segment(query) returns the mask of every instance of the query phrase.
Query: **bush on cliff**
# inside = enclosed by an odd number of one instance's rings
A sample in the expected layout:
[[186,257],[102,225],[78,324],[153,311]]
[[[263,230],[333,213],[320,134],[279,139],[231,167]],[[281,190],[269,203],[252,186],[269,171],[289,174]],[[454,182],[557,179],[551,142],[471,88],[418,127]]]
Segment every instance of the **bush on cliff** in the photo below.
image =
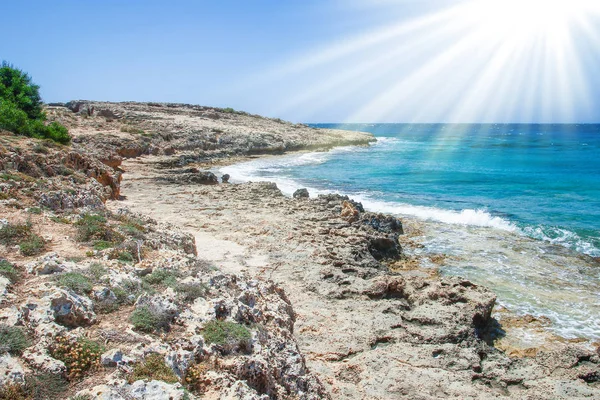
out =
[[6,62],[2,62],[0,69],[0,128],[17,134],[42,139],[50,139],[58,143],[67,144],[71,139],[66,128],[57,122],[53,122],[47,125],[45,124],[46,116],[42,108],[42,103],[39,91],[39,86],[34,84],[28,74],[14,67]]

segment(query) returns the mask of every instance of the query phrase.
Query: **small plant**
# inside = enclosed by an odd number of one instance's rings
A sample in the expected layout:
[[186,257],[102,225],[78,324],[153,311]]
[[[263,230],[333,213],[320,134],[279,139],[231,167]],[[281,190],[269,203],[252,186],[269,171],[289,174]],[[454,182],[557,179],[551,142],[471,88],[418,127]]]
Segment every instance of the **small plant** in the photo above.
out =
[[70,222],[67,218],[55,216],[51,216],[50,219],[52,221],[58,223],[66,224],[70,224]]
[[23,224],[8,224],[1,228],[0,229],[0,243],[7,245],[12,245],[16,244],[19,240],[24,239],[30,236],[32,232],[32,227],[30,222]]
[[198,298],[205,296],[208,290],[206,286],[202,284],[186,283],[184,284],[176,285],[174,288],[176,292],[182,295],[183,301],[188,302],[192,302]]
[[146,306],[142,306],[135,309],[131,315],[130,320],[134,326],[134,328],[140,331],[150,333],[163,329],[167,329],[169,325],[169,318],[162,314],[153,310]]
[[42,213],[42,212],[41,208],[37,207],[32,207],[27,210],[27,211],[32,214],[38,214],[38,215]]
[[131,262],[135,262],[135,257],[129,251],[123,250],[118,250],[116,253],[116,257],[113,257],[120,261],[128,263]]
[[32,397],[26,392],[25,387],[19,384],[15,383],[6,383],[0,387],[0,400],[32,400]]
[[30,343],[25,333],[21,328],[12,326],[0,325],[0,353],[7,352],[16,355],[22,354],[23,350],[30,346]]
[[68,389],[68,384],[62,376],[49,373],[41,373],[43,374],[38,374],[26,376],[23,388],[28,400],[57,400],[65,398],[65,393]]
[[143,282],[152,285],[162,285],[168,287],[173,287],[177,286],[177,274],[172,271],[164,269],[155,269],[151,274],[147,275],[143,278]]
[[107,221],[105,217],[98,215],[88,214],[84,214],[81,219],[77,222],[78,236],[78,240],[84,242],[88,241],[95,238],[99,238],[105,236],[106,228],[106,223]]
[[207,344],[215,344],[219,346],[227,353],[238,350],[247,351],[250,349],[251,333],[246,327],[240,324],[228,321],[212,320],[205,324],[202,334]]
[[31,233],[28,238],[24,239],[19,243],[19,247],[21,252],[24,256],[32,256],[40,254],[45,248],[45,243],[43,239],[39,236],[35,234]]
[[107,241],[103,240],[99,240],[93,243],[95,244],[93,245],[94,249],[99,251],[104,250],[109,248],[113,248],[115,245],[114,243]]
[[77,272],[69,272],[61,275],[57,277],[57,283],[61,286],[66,287],[76,293],[81,295],[88,294],[92,291],[93,285],[89,278],[82,274]]
[[131,374],[128,378],[128,382],[132,383],[138,380],[159,380],[168,383],[177,383],[178,379],[174,372],[166,365],[163,357],[159,354],[153,353],[146,357],[143,362],[136,364]]
[[99,369],[101,365],[100,360],[100,355],[104,352],[104,348],[99,344],[83,337],[79,338],[75,341],[63,336],[59,336],[55,338],[55,343],[51,345],[49,349],[52,357],[64,362],[67,369],[67,375],[70,380],[80,379],[90,371]]
[[142,135],[146,132],[142,129],[136,128],[137,127],[127,125],[123,125],[122,127],[121,125],[120,131],[122,132],[134,134],[138,134]]
[[102,264],[96,263],[94,263],[89,266],[88,271],[87,271],[89,276],[90,275],[95,282],[99,281],[103,276],[107,274],[107,270]]
[[207,387],[211,384],[210,380],[206,379],[206,374],[209,370],[209,367],[203,363],[195,364],[189,367],[186,373],[184,380],[190,389],[195,391],[201,393],[205,392]]
[[33,146],[33,150],[35,153],[42,154],[47,154],[49,153],[49,149],[47,147],[44,143],[37,143]]
[[20,274],[11,263],[6,260],[0,260],[0,275],[5,277],[5,278],[9,279],[10,282],[13,283],[17,282],[20,278]]
[[233,108],[229,107],[221,110],[225,113],[234,113],[236,112]]
[[132,222],[128,222],[121,225],[122,230],[127,234],[134,237],[139,239],[144,237],[144,233],[146,232],[146,229],[142,226],[138,224]]

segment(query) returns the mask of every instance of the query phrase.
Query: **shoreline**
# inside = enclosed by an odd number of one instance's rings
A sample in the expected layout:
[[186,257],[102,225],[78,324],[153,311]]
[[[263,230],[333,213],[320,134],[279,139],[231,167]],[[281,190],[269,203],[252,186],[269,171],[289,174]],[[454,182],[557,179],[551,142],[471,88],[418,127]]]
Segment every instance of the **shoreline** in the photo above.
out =
[[[230,160],[251,148],[298,148],[300,143],[324,143],[323,131],[199,106],[175,108],[142,104],[93,103],[96,108],[90,117],[79,116],[86,104],[73,116],[66,111],[55,117],[69,120],[77,134],[72,148],[50,148],[46,157],[38,157],[36,140],[7,138],[0,159],[9,169],[13,154],[25,154],[31,167],[52,190],[40,188],[36,180],[9,173],[9,186],[18,187],[17,197],[1,204],[12,225],[26,220],[29,207],[46,206],[31,219],[54,255],[23,256],[14,248],[5,248],[26,279],[7,288],[0,319],[28,327],[39,342],[22,357],[11,358],[17,367],[47,369],[57,361],[48,354],[53,338],[63,335],[74,340],[81,333],[95,340],[106,337],[108,328],[126,333],[128,342],[109,342],[109,351],[122,351],[131,364],[114,363],[69,388],[72,394],[127,393],[147,383],[128,381],[132,366],[143,362],[149,354],[159,354],[177,375],[177,383],[143,390],[171,390],[174,399],[182,399],[187,371],[200,365],[205,398],[252,398],[311,399],[466,398],[479,399],[538,397],[595,396],[600,390],[594,374],[600,364],[600,353],[570,342],[507,354],[490,345],[500,327],[491,316],[497,297],[487,288],[462,278],[441,276],[435,267],[446,259],[444,253],[425,255],[434,268],[421,269],[419,255],[421,226],[364,210],[345,196],[331,195],[314,198],[288,198],[273,183],[218,184],[214,175],[190,166],[199,160]],[[73,271],[89,275],[88,269],[99,262],[109,275],[95,283],[103,288],[81,296],[73,312],[82,313],[65,328],[47,293],[71,293],[58,286],[57,278]],[[225,321],[251,329],[252,347],[227,349],[207,342],[205,327],[216,321]],[[168,331],[141,332],[132,323],[131,314],[142,307],[158,307],[169,312]],[[81,238],[77,231],[90,212],[103,222],[102,229],[122,235],[122,243],[100,243]],[[104,301],[96,294],[121,290],[125,280],[138,282],[134,302],[121,305],[105,314],[94,307]],[[150,284],[146,277],[169,270],[177,285]],[[70,175],[55,175],[59,167],[40,169],[49,162],[69,160]],[[205,289],[190,301],[175,289],[188,285]],[[546,323],[533,318],[513,322],[517,329]],[[44,314],[15,315],[14,309],[28,305]],[[152,110],[154,118],[145,118],[140,112]],[[340,141],[339,131],[327,140]],[[352,140],[370,140],[362,133]],[[132,343],[147,343],[137,349]]]

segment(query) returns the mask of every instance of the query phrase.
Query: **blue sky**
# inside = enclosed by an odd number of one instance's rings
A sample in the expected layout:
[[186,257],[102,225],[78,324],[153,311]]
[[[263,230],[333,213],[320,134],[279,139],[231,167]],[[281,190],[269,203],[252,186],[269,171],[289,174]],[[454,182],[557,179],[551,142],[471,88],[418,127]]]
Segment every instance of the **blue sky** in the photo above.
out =
[[530,29],[533,10],[522,11],[523,18],[514,18],[516,8],[493,13],[471,6],[453,10],[456,5],[487,0],[312,0],[128,1],[54,1],[9,2],[3,5],[3,29],[8,40],[0,41],[0,57],[29,72],[42,89],[42,97],[49,102],[77,99],[182,102],[233,108],[295,121],[328,122],[600,122],[600,22],[598,10],[582,7],[569,21],[562,21],[564,12],[557,6],[554,14],[544,14],[544,20]]

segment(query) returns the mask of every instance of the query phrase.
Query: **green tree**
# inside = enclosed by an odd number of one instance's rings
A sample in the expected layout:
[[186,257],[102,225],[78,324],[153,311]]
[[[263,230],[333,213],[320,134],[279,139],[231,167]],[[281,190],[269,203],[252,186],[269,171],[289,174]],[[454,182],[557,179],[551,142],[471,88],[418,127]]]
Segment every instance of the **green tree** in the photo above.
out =
[[0,67],[0,128],[17,134],[42,139],[50,139],[63,144],[69,143],[71,139],[66,128],[58,122],[46,123],[46,115],[43,109],[38,85],[34,84],[28,74],[3,61]]
[[44,115],[42,107],[42,101],[39,92],[39,86],[33,83],[30,76],[26,73],[14,67],[5,61],[3,61],[0,68],[0,99],[14,104],[19,109],[25,112],[29,119],[44,119]]

